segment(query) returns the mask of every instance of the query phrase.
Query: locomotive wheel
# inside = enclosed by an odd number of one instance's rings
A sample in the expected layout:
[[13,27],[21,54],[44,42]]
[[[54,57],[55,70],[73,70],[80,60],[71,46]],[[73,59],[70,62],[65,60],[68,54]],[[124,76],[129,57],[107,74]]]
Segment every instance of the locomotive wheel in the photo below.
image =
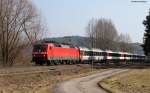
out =
[[72,61],[72,64],[76,64],[76,61]]
[[35,62],[35,63],[37,66],[42,65],[43,65],[43,62]]
[[69,59],[68,64],[71,65],[71,61]]
[[69,64],[69,62],[67,61],[64,62],[67,64]]
[[70,60],[69,63],[70,65],[73,64],[73,61]]
[[35,65],[38,66],[40,65],[39,62],[35,62]]
[[66,61],[63,61],[64,66],[66,63]]
[[60,64],[63,64],[63,61],[61,61]]
[[46,61],[46,65],[49,66],[52,64],[48,61],[47,63]]
[[58,64],[55,60],[54,63],[54,65],[57,65]]
[[44,64],[41,62],[38,64],[42,66]]

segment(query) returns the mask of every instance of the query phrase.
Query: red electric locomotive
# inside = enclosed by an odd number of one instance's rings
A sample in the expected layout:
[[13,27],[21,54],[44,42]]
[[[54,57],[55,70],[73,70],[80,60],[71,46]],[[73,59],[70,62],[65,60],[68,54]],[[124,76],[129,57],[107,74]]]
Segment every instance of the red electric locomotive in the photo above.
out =
[[53,43],[42,43],[40,44],[35,44],[33,50],[33,52],[32,57],[33,55],[32,61],[36,63],[34,64],[38,64],[42,65],[46,63],[48,65],[50,65],[52,63],[56,64],[59,63],[65,63],[69,64],[71,63],[75,63],[79,62],[80,53],[78,48],[70,45],[61,44]]

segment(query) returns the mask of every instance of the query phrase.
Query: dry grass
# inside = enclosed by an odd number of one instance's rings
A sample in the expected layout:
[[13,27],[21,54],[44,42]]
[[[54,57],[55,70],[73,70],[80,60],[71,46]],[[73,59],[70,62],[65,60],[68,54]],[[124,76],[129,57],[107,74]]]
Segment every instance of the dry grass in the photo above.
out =
[[99,82],[100,85],[104,88],[108,90],[113,93],[150,93],[150,69],[134,69],[132,70],[131,70],[127,73],[120,74],[116,76],[110,77],[112,78],[105,79]]
[[43,72],[32,74],[13,75],[8,75],[0,76],[0,93],[52,93],[52,89],[53,85],[54,85],[65,80],[67,80],[76,77],[85,76],[94,73],[101,72],[99,71],[103,71],[106,69],[93,69],[95,70],[91,73],[91,68],[89,67],[84,67],[76,66],[78,67],[73,67],[71,70],[71,66],[69,69],[65,69],[58,71]]

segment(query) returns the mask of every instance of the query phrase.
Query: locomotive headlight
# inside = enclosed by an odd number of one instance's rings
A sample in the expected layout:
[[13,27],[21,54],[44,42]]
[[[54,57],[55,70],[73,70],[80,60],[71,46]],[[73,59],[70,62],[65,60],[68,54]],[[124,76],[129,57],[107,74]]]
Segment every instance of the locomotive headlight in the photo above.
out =
[[46,57],[46,54],[42,55],[45,57]]

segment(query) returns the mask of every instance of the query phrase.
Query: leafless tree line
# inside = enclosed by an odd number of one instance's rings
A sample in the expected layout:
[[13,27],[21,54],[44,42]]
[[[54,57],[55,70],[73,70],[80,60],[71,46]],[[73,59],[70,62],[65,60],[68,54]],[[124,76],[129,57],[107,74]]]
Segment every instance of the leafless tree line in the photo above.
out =
[[130,43],[131,43],[131,39],[129,35],[127,34],[122,34],[124,33],[119,34],[116,29],[114,25],[111,20],[104,19],[100,19],[96,20],[97,19],[91,19],[88,24],[87,28],[87,32],[88,38],[89,36],[91,41],[90,44],[91,42],[91,47],[98,48],[105,50],[123,51],[126,52],[133,52],[133,49]]
[[36,9],[29,0],[0,0],[0,61],[2,65],[7,66],[12,66],[16,60],[16,58],[22,54],[23,56],[22,50],[26,48],[27,46],[32,45],[33,42],[41,37],[41,35],[43,27],[41,23],[41,19]]

